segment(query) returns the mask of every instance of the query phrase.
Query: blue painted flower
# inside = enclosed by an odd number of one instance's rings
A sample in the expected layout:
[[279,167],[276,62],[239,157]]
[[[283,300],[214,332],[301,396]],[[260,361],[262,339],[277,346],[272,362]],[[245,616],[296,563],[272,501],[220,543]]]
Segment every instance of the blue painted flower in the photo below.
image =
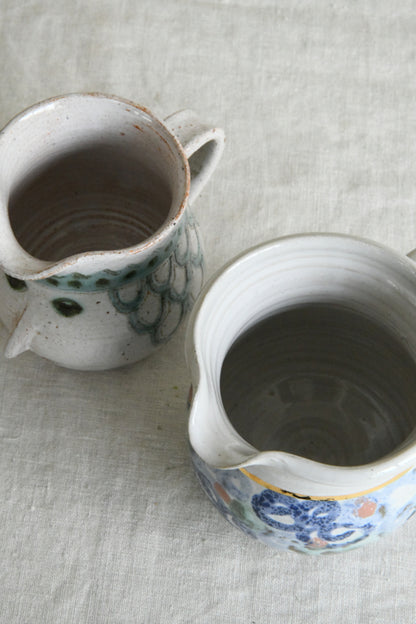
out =
[[187,223],[172,253],[159,265],[159,259],[154,258],[150,261],[147,274],[129,284],[126,290],[124,285],[109,289],[108,293],[111,302],[117,311],[127,315],[130,326],[139,335],[148,335],[153,344],[157,345],[167,341],[177,329],[186,314],[193,305],[196,296],[201,288],[203,279],[203,256],[196,223],[193,218],[189,215]]
[[[316,534],[316,537],[324,542],[337,542],[346,540],[355,534],[356,528],[352,523],[342,524],[335,522],[341,513],[341,504],[335,500],[307,500],[299,499],[267,489],[252,497],[252,505],[255,512],[260,519],[268,525],[277,530],[285,532],[293,532],[300,542],[307,544],[312,541],[312,534]],[[367,535],[373,527],[368,523],[359,527],[361,534]]]
[[200,459],[196,453],[191,448],[191,456],[195,471],[200,484],[211,501],[225,518],[229,522],[234,526],[240,529],[249,536],[253,538],[257,538],[261,535],[271,533],[270,529],[264,526],[253,512],[252,508],[246,495],[242,494],[238,488],[238,475],[242,474],[238,471],[223,471],[210,468],[204,463]]

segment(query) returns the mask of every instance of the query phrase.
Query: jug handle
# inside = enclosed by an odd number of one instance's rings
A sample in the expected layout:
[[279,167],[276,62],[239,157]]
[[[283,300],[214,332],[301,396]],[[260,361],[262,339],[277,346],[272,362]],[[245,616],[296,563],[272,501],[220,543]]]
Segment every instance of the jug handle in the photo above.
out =
[[223,152],[225,139],[223,130],[203,123],[199,119],[195,112],[191,110],[181,110],[167,117],[164,122],[167,127],[176,137],[182,146],[189,163],[191,178],[191,183],[189,195],[189,205],[199,195],[211,176],[219,161]]

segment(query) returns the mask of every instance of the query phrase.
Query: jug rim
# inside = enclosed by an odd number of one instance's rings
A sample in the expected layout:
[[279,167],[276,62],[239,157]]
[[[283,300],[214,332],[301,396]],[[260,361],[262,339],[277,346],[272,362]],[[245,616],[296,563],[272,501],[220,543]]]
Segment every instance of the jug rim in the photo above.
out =
[[[183,147],[178,139],[168,126],[146,107],[123,97],[98,91],[68,92],[67,93],[50,97],[30,105],[14,116],[0,131],[0,150],[7,134],[14,131],[15,127],[28,117],[41,111],[42,109],[64,101],[89,99],[93,101],[101,99],[128,106],[133,110],[145,115],[155,124],[163,130],[165,136],[159,135],[160,139],[166,143],[170,150],[173,146],[181,162],[181,168],[184,173],[183,187],[181,190],[179,206],[175,206],[174,210],[170,207],[168,215],[160,226],[149,236],[144,240],[136,244],[122,248],[109,250],[86,251],[72,254],[60,260],[54,261],[42,260],[26,251],[18,242],[11,227],[7,215],[8,228],[1,228],[9,230],[14,239],[12,256],[15,261],[16,268],[10,267],[0,258],[0,263],[6,273],[16,278],[24,280],[42,280],[57,274],[71,272],[75,270],[80,272],[85,271],[96,262],[101,266],[105,257],[107,269],[122,267],[127,256],[133,264],[137,255],[146,256],[151,255],[155,247],[161,245],[171,237],[181,222],[187,207],[191,183],[190,167]],[[8,215],[8,201],[5,201],[5,209]]]

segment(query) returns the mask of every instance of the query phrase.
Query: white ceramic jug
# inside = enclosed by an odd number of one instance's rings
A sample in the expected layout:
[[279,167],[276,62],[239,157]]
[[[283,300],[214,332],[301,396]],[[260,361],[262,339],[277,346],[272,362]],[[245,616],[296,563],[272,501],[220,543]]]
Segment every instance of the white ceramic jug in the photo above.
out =
[[11,334],[4,353],[9,358],[29,349],[61,365],[78,369],[106,369],[134,362],[145,357],[171,337],[202,287],[203,259],[198,228],[189,206],[208,180],[222,153],[224,136],[221,130],[202,124],[191,111],[182,111],[161,122],[148,110],[126,100],[100,94],[74,94],[45,101],[21,113],[4,128],[0,135],[0,316]]
[[243,531],[274,547],[307,553],[336,552],[364,544],[400,525],[416,511],[416,263],[378,244],[346,236],[316,234],[284,238],[261,245],[235,259],[207,284],[194,307],[187,333],[186,353],[192,377],[189,430],[194,466],[204,490],[224,516]]

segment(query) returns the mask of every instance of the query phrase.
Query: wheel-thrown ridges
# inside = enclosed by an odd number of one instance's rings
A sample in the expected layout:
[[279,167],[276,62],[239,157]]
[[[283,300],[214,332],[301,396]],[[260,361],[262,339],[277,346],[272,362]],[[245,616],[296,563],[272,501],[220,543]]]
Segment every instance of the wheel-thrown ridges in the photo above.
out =
[[223,365],[221,386],[224,405],[230,420],[239,433],[259,450],[277,450],[289,452],[329,464],[344,465],[356,465],[376,460],[390,452],[401,443],[416,425],[415,365],[403,348],[399,347],[393,337],[364,317],[347,310],[318,306],[289,311],[265,321],[242,337],[230,351]]

